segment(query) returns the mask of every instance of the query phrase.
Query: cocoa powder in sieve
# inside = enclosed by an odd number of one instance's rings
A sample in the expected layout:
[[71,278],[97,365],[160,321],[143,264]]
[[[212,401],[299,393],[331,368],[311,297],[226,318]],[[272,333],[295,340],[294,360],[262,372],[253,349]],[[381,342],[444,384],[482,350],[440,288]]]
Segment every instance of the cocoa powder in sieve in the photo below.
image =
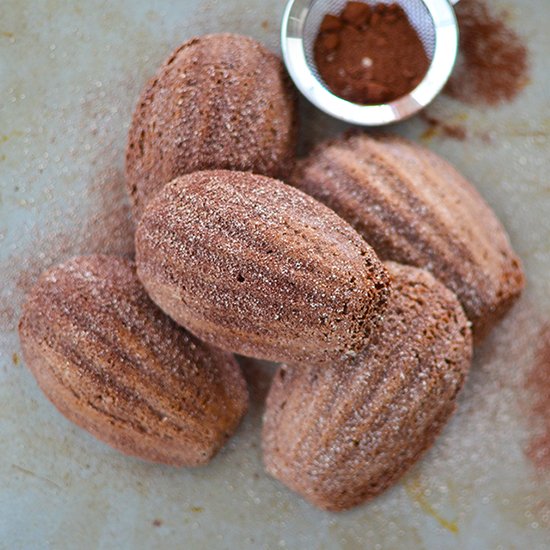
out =
[[360,2],[348,2],[339,16],[329,14],[324,17],[314,44],[314,59],[320,76],[330,90],[337,95],[349,101],[360,104],[374,104],[387,103],[405,95],[418,85],[428,70],[430,63],[419,36],[411,24],[404,10],[397,4],[382,4],[370,5]]

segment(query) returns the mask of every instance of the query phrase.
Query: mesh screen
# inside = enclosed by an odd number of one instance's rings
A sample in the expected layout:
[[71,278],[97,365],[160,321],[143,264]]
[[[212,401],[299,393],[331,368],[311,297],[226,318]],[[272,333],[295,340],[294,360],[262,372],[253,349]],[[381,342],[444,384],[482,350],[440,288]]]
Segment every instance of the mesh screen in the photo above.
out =
[[[307,62],[311,71],[319,81],[323,82],[318,73],[314,61],[313,48],[315,39],[322,21],[326,14],[339,15],[345,7],[347,0],[312,0],[304,26],[303,43]],[[367,4],[399,4],[407,14],[410,22],[418,34],[424,46],[428,59],[432,60],[435,48],[435,28],[429,12],[422,0],[362,0]]]

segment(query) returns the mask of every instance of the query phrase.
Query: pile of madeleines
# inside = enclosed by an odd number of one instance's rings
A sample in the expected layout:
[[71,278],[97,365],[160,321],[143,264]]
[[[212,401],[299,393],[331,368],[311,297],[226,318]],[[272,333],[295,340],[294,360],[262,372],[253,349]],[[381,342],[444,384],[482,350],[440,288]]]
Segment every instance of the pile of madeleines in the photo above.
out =
[[248,406],[247,386],[233,353],[281,363],[268,394],[262,432],[264,462],[268,472],[318,507],[340,511],[372,498],[392,484],[428,449],[455,409],[456,398],[471,365],[473,342],[479,342],[517,299],[525,283],[521,265],[500,222],[475,189],[453,167],[433,153],[400,137],[355,134],[318,145],[307,158],[295,162],[297,98],[278,57],[250,38],[226,33],[193,38],[174,51],[143,91],[132,119],[126,158],[126,178],[136,224],[136,261],[105,255],[78,257],[45,272],[27,298],[19,328],[24,359],[47,396],[67,418],[124,453],[175,466],[196,466],[208,462],[235,431]]

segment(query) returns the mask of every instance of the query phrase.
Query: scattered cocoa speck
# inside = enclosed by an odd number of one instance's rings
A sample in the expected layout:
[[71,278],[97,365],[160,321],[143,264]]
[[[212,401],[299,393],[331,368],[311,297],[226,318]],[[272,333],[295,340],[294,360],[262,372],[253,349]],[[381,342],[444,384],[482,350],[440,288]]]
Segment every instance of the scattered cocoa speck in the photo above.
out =
[[190,508],[191,512],[196,513],[200,513],[204,511],[204,508],[200,506],[193,506]]
[[18,366],[20,362],[20,360],[18,355],[15,351],[12,355],[12,361],[15,366]]
[[487,144],[493,144],[494,142],[494,135],[492,132],[487,131],[483,132],[479,135],[479,136],[482,141]]
[[7,303],[7,299],[0,298],[0,330],[7,332],[14,329],[16,325],[16,315],[15,310],[12,306]]
[[158,518],[153,520],[152,525],[155,527],[159,527],[163,525],[163,521],[162,520]]
[[261,23],[261,28],[266,31],[269,30],[269,22],[267,20],[263,20]]
[[448,123],[423,111],[420,114],[420,118],[429,125],[422,135],[421,138],[425,140],[429,140],[436,135],[461,141],[465,141],[468,136],[466,128],[460,124],[452,123]]
[[540,331],[534,365],[525,377],[525,387],[530,396],[529,403],[529,412],[530,422],[534,428],[535,432],[530,439],[525,449],[526,455],[538,470],[550,470],[550,322],[544,325]]
[[529,82],[528,74],[529,70],[528,50],[519,35],[507,25],[505,12],[494,13],[487,4],[486,0],[463,0],[455,7],[460,31],[460,42],[458,59],[454,72],[445,89],[446,94],[466,103],[495,105],[502,102],[513,100]]

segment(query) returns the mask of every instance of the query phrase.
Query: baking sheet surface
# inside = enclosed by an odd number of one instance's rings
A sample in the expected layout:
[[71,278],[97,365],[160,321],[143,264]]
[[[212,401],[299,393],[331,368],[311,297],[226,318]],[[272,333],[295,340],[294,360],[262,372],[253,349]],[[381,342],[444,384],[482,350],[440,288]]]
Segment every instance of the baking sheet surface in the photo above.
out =
[[[549,178],[550,86],[550,45],[546,25],[550,18],[550,2],[537,0],[494,0],[493,5],[507,10],[510,23],[526,38],[531,54],[531,81],[516,101],[498,108],[469,107],[442,95],[430,108],[430,115],[464,125],[469,137],[464,141],[449,139],[418,118],[395,127],[395,131],[421,141],[455,163],[473,182],[502,219],[528,271],[528,289],[519,304],[480,349],[458,411],[430,453],[396,486],[370,504],[338,515],[317,511],[263,473],[259,439],[261,405],[272,367],[248,361],[245,365],[254,395],[251,410],[235,438],[208,467],[180,471],[124,457],[66,421],[45,398],[22,363],[16,329],[23,294],[41,270],[73,254],[93,252],[131,253],[132,243],[122,177],[124,146],[131,112],[143,83],[176,45],[198,33],[229,31],[252,35],[277,50],[282,2],[261,0],[68,2],[4,0],[0,5],[0,441],[0,548],[317,548],[321,549],[390,548],[548,548],[550,541],[550,471],[535,465],[528,452],[541,427],[531,412],[534,395],[526,381],[535,367],[536,346],[545,323],[550,323],[550,186]],[[304,103],[302,148],[343,129]]]

